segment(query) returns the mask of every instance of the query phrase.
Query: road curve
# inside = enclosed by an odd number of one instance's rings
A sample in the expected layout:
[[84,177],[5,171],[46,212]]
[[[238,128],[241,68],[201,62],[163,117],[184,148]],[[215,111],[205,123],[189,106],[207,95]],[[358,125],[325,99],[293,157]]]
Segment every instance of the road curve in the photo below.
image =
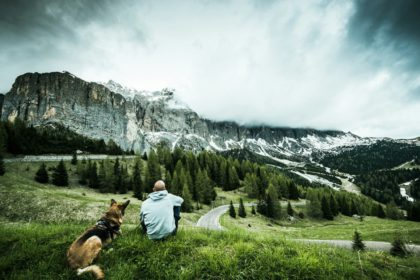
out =
[[[206,228],[212,230],[225,230],[220,224],[220,217],[229,209],[229,205],[222,205],[211,210],[204,215],[200,217],[196,225],[198,227]],[[352,240],[328,240],[306,239],[293,239],[294,241],[307,243],[318,244],[325,244],[337,247],[352,249]],[[391,248],[392,244],[388,242],[372,241],[364,241],[365,246],[369,250],[389,252]],[[409,252],[416,254],[420,254],[420,245],[407,244],[406,247]],[[305,200],[300,202],[292,203],[294,205],[301,205],[305,203]],[[246,206],[250,206],[254,203],[247,203]],[[235,207],[239,206],[236,203]]]
[[[201,216],[196,225],[197,227],[201,227],[206,228],[212,230],[224,230],[224,229],[220,224],[220,217],[229,209],[229,205],[222,205],[211,210],[205,214],[206,215]],[[300,201],[298,202],[292,202],[292,205],[304,205],[306,201]],[[248,206],[252,206],[252,205],[256,206],[256,203],[246,203],[243,205]],[[286,202],[282,202],[282,206],[287,205],[287,203]],[[238,204],[234,204],[235,208],[236,207],[240,206]]]
[[206,228],[212,230],[223,230],[223,227],[221,226],[219,221],[221,216],[222,215],[229,209],[229,205],[224,205],[217,207],[206,213],[205,215],[201,216],[196,225],[197,227],[201,227]]

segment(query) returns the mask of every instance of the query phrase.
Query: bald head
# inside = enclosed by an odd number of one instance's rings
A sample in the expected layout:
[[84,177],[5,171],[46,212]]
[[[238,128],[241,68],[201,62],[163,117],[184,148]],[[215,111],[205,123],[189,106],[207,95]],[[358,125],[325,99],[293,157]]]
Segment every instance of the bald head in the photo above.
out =
[[153,191],[156,191],[154,192],[159,191],[166,190],[164,181],[160,180],[159,180],[155,182],[154,186]]

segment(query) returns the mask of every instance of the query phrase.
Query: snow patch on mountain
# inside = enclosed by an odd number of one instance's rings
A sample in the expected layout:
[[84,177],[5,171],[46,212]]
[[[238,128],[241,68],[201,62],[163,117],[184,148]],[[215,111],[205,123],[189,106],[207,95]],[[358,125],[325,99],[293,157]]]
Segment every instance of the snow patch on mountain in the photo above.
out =
[[309,181],[310,182],[314,182],[329,186],[331,188],[337,191],[341,190],[340,189],[336,184],[316,175],[308,174],[293,170],[292,172],[296,174]]

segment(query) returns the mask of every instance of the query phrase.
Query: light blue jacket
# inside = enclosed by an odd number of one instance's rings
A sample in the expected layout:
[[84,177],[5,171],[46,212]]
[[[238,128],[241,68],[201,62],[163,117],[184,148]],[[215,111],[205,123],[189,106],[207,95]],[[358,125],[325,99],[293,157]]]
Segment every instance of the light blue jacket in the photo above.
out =
[[170,235],[175,229],[175,222],[173,208],[175,206],[180,206],[183,202],[182,198],[169,193],[165,190],[159,191],[149,194],[148,199],[144,201],[141,207],[140,215],[140,219],[144,222],[146,226],[149,239],[159,239],[164,238]]

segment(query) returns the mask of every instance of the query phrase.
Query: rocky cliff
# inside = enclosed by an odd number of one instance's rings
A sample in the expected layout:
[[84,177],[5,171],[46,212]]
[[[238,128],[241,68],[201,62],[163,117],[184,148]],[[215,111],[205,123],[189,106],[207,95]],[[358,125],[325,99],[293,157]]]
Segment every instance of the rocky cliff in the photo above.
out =
[[349,133],[337,131],[320,131],[312,129],[277,128],[262,126],[253,127],[241,126],[233,122],[215,122],[201,117],[176,98],[172,90],[164,90],[156,92],[140,92],[128,90],[113,82],[102,84],[84,81],[67,72],[54,72],[52,73],[28,73],[18,77],[10,91],[4,96],[1,113],[2,120],[12,120],[19,118],[35,126],[53,125],[57,123],[63,124],[76,132],[93,138],[112,139],[125,149],[146,150],[162,141],[173,147],[180,146],[193,150],[209,149],[222,151],[237,148],[248,149],[255,153],[280,159],[302,156],[310,156],[314,151],[370,142],[370,139],[361,138]]

